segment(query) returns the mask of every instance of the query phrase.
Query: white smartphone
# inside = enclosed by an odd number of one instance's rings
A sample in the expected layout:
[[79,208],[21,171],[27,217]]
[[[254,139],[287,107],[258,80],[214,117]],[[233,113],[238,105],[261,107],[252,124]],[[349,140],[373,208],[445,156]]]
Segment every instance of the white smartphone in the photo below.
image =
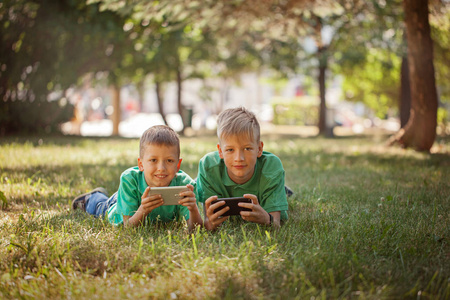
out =
[[149,195],[161,194],[163,201],[164,199],[164,204],[162,205],[179,205],[178,201],[182,198],[179,194],[185,191],[189,191],[189,189],[185,186],[169,186],[167,187],[151,187],[150,190]]

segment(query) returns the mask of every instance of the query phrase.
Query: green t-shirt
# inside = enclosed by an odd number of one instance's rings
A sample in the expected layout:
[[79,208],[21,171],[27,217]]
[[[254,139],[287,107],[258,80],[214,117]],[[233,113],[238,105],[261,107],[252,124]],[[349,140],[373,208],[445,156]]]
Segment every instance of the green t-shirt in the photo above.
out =
[[[123,172],[120,179],[120,183],[117,196],[117,203],[111,206],[108,211],[108,216],[109,222],[115,225],[123,224],[123,215],[129,216],[133,216],[138,209],[141,203],[141,198],[145,190],[148,186],[145,180],[143,171],[142,173],[137,166],[128,169]],[[187,207],[180,205],[168,205],[155,208],[151,213],[147,215],[147,221],[155,221],[157,220],[167,222],[180,219],[182,217],[189,220],[189,211]],[[189,175],[180,170],[172,180],[168,186],[184,186],[188,184],[195,186],[195,183]]]
[[257,196],[260,205],[268,212],[280,211],[281,215],[281,220],[287,220],[288,216],[287,214],[288,206],[285,188],[285,172],[279,158],[273,154],[265,151],[257,160],[255,167],[255,171],[251,179],[247,182],[243,184],[238,184],[232,181],[229,176],[223,159],[220,158],[218,151],[206,155],[200,160],[196,187],[197,201],[204,203],[210,197],[216,195],[220,198],[225,197],[241,197],[245,194],[253,194]]

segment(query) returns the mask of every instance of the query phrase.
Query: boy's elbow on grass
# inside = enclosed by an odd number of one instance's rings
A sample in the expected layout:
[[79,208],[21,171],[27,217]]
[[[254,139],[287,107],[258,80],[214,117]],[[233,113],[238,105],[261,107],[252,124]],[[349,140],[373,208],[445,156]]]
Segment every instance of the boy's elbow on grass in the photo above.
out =
[[272,226],[276,228],[280,228],[281,226],[281,213],[278,211],[274,212],[271,213],[271,214],[273,218],[273,222]]
[[195,226],[204,226],[204,222],[202,218],[198,209],[197,209],[193,211],[190,211],[190,217],[188,221],[189,227],[190,230],[192,226],[192,230]]
[[274,220],[273,224],[271,226],[275,228],[280,228],[281,227],[281,223],[280,220],[275,220],[277,221]]
[[130,216],[123,216],[123,223],[124,227],[128,228],[133,227],[135,227],[134,223],[132,221]]
[[190,218],[187,223],[188,223],[188,228],[189,232],[195,231],[193,230],[198,226],[202,227],[204,226],[203,221],[197,222],[193,220]]
[[216,227],[212,224],[214,223],[211,223],[209,219],[205,218],[204,225],[205,228],[209,231],[214,231],[219,227]]
[[144,222],[145,220],[146,214],[141,211],[140,212],[139,208],[133,216],[129,216],[123,215],[123,223],[125,227],[137,227],[141,226]]

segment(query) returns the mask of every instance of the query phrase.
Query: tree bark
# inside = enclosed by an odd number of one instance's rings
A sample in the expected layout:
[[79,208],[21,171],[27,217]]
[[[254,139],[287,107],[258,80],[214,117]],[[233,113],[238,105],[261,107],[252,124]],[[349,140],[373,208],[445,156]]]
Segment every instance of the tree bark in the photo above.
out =
[[181,131],[182,132],[183,132],[187,125],[187,122],[185,114],[185,110],[182,104],[182,77],[180,67],[178,67],[176,71],[177,91],[177,101],[178,111],[182,120],[183,127]]
[[326,47],[318,47],[319,71],[318,79],[319,87],[320,100],[319,115],[319,123],[318,121],[319,134],[330,135],[327,129],[326,116],[327,112],[326,101],[326,80],[327,60],[326,51]]
[[118,136],[119,134],[119,126],[121,118],[120,96],[120,88],[118,84],[114,83],[111,88],[112,88],[113,113],[112,116],[113,130],[112,135],[114,136]]
[[160,113],[164,123],[164,124],[168,125],[167,124],[166,116],[164,111],[163,104],[162,88],[161,85],[163,84],[157,81],[155,83],[155,88],[157,99],[159,113]]
[[395,135],[390,139],[389,144],[398,143],[404,147],[408,147],[413,148],[418,151],[429,151],[434,143],[436,135],[437,115],[437,108],[438,104],[433,61],[433,46],[430,32],[428,2],[427,0],[403,0],[408,47],[408,59],[410,75],[411,93],[411,106],[409,122]]
[[137,83],[137,89],[139,97],[139,112],[143,112],[142,111],[144,105],[145,97],[145,76],[144,79],[143,79]]
[[409,71],[408,60],[406,56],[402,58],[401,69],[401,76],[400,99],[399,107],[400,115],[400,124],[402,129],[406,125],[408,121],[410,116],[411,102],[411,93],[410,86]]
[[319,90],[320,99],[319,114],[318,127],[319,131],[319,135],[333,136],[332,131],[327,126],[327,117],[326,94],[326,73],[328,65],[328,47],[324,44],[323,39],[322,32],[323,26],[321,17],[315,16],[316,22],[314,28],[315,30],[317,50],[317,55],[319,66],[319,72],[318,76]]

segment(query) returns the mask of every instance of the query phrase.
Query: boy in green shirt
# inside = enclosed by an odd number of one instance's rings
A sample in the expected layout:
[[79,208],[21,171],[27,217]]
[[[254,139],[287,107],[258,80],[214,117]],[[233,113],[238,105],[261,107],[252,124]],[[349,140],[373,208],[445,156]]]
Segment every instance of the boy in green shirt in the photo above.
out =
[[263,150],[263,143],[260,139],[260,127],[255,115],[243,107],[224,110],[218,117],[217,134],[220,141],[217,145],[218,151],[207,154],[200,160],[196,187],[198,200],[204,204],[205,212],[205,227],[209,230],[214,230],[229,217],[222,216],[230,207],[223,208],[214,214],[214,210],[224,205],[223,201],[212,204],[210,203],[218,198],[229,197],[243,197],[251,199],[253,203],[239,203],[239,206],[251,209],[251,211],[241,211],[240,215],[244,220],[261,224],[280,226],[280,221],[288,218],[287,214],[288,206],[285,185],[285,173],[280,159],[276,156]]
[[[180,154],[179,137],[169,126],[153,126],[145,131],[140,140],[140,153],[138,159],[138,166],[127,169],[121,174],[119,189],[115,194],[108,198],[106,191],[102,188],[97,188],[90,192],[76,197],[72,203],[73,209],[81,209],[97,217],[103,216],[107,213],[109,222],[115,225],[123,224],[127,226],[135,227],[143,225],[146,219],[150,221],[160,220],[166,222],[180,219],[184,217],[188,222],[189,230],[198,224],[203,224],[197,205],[193,187],[195,183],[190,176],[180,170],[181,159]],[[160,195],[148,195],[152,187],[164,187],[166,186],[187,186],[189,191],[181,192],[179,205],[171,205],[163,206],[164,202]]]

